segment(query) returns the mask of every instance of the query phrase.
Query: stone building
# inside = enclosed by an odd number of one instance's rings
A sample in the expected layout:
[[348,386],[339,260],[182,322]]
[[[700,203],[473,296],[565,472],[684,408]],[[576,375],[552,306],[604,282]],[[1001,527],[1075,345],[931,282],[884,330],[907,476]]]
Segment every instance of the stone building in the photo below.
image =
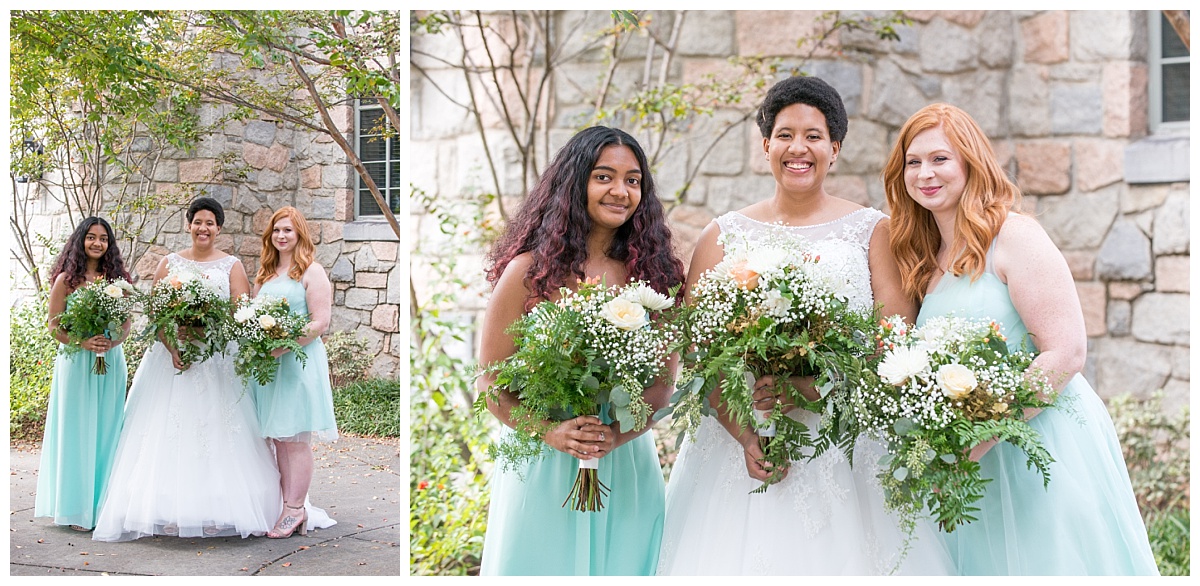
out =
[[[252,280],[257,269],[262,235],[274,210],[289,204],[305,215],[316,246],[316,260],[327,270],[335,291],[329,333],[347,330],[366,340],[374,358],[368,373],[380,377],[398,377],[404,338],[398,335],[402,284],[407,274],[400,263],[399,242],[368,194],[359,201],[359,178],[333,139],[274,119],[223,120],[231,106],[203,102],[199,107],[200,124],[212,128],[190,152],[168,149],[154,168],[151,189],[157,192],[193,193],[216,198],[226,210],[225,224],[217,242],[218,248],[240,258]],[[149,282],[161,257],[191,245],[182,213],[164,214],[153,219],[142,240],[154,242],[140,258],[126,259],[139,279]],[[34,182],[29,188],[39,190],[29,203],[34,209],[33,232],[62,239],[72,228],[59,199]],[[378,150],[362,133],[379,111],[344,104],[333,109],[335,119],[349,141]],[[377,160],[384,174],[397,165],[387,144],[382,157],[362,156],[366,160]],[[15,261],[11,273],[18,278],[11,293],[17,299],[31,291],[29,284],[20,279]]]
[[[828,81],[841,92],[850,116],[849,134],[826,186],[835,195],[886,210],[879,173],[900,125],[917,109],[941,100],[970,112],[992,139],[1001,162],[1025,193],[1025,210],[1032,211],[1064,254],[1074,276],[1086,321],[1089,355],[1084,373],[1104,398],[1128,391],[1143,397],[1165,388],[1167,409],[1189,402],[1190,133],[1188,103],[1188,52],[1158,11],[908,11],[912,24],[898,27],[899,41],[885,41],[866,31],[840,32],[833,40],[842,51],[819,51],[802,69]],[[478,163],[482,146],[471,120],[444,95],[467,100],[462,74],[431,60],[413,58],[411,166],[413,184],[440,197],[453,197],[485,184]],[[786,65],[803,59],[795,39],[813,29],[816,12],[701,11],[686,13],[668,75],[672,83],[700,82],[706,74],[730,72],[729,57],[774,56]],[[717,143],[692,183],[687,199],[670,214],[680,254],[686,259],[700,230],[716,216],[771,195],[775,183],[761,155],[761,136],[754,125],[742,122]],[[559,69],[547,115],[551,152],[579,127],[574,113],[587,109],[591,97],[581,90],[603,75],[608,62],[598,48]],[[662,194],[672,194],[683,182],[678,168],[704,154],[697,147],[654,169]],[[607,11],[555,13],[553,33],[566,37],[571,26],[586,20],[595,31],[611,22]],[[492,156],[511,158],[513,146],[494,116],[483,116]],[[413,35],[413,51],[454,53],[443,35]],[[693,131],[716,133],[724,122],[740,119],[742,112],[717,109],[711,120],[698,120]],[[434,221],[417,215],[411,224],[422,238],[435,237]],[[654,12],[655,24],[668,30],[678,13]],[[520,197],[518,181],[504,181],[505,197]]]

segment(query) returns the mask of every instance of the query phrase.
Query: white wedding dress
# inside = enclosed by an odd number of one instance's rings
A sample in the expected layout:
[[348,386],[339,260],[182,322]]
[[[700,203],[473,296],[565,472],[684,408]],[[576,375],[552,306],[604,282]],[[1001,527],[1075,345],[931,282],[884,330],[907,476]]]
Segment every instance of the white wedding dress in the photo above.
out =
[[[263,535],[272,528],[283,508],[277,463],[267,439],[261,439],[252,394],[246,391],[233,369],[234,346],[178,374],[163,343],[156,341],[145,355],[135,375],[126,404],[125,419],[93,539],[103,541],[125,541],[152,535],[203,537]],[[224,299],[230,298],[229,274],[237,259],[231,256],[207,262],[195,262],[171,253],[167,262],[193,269],[218,286]],[[308,527],[326,527],[334,523],[321,509],[310,507]]]
[[[945,575],[953,572],[951,561],[931,522],[919,522],[908,554],[901,563],[903,535],[894,516],[885,511],[883,491],[875,478],[884,446],[861,437],[857,444],[853,470],[845,455],[835,447],[810,462],[794,462],[786,478],[758,495],[750,492],[763,484],[747,475],[742,448],[714,418],[705,417],[693,439],[685,440],[668,480],[665,524],[657,573],[661,575],[872,575],[891,574]],[[852,305],[868,309],[873,303],[868,257],[869,239],[878,221],[886,216],[877,210],[865,207],[826,224],[798,227],[761,223],[734,211],[717,218],[726,255],[745,249],[768,235],[798,239],[807,249],[820,256],[819,264],[827,267]],[[820,416],[804,411],[795,412],[814,430]]]

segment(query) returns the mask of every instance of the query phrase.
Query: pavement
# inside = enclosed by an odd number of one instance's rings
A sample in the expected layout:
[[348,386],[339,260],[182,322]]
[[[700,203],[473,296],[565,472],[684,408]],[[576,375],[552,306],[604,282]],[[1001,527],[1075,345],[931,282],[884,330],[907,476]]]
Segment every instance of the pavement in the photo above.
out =
[[401,499],[400,439],[342,436],[336,443],[314,445],[314,476],[309,499],[337,521],[336,525],[283,539],[255,537],[186,538],[159,536],[118,543],[92,541],[89,534],[54,525],[49,518],[33,518],[40,445],[10,446],[10,496],[9,563],[11,576],[146,575],[203,576],[239,575],[290,576],[400,576],[408,570],[401,543],[405,506]]

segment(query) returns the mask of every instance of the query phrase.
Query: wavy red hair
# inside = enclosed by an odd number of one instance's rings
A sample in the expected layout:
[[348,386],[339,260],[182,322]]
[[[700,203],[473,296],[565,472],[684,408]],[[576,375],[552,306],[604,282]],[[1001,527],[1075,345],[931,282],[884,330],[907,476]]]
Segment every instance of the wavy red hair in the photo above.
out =
[[306,219],[297,209],[291,206],[285,206],[276,211],[271,217],[267,227],[262,236],[262,247],[260,259],[260,265],[255,280],[256,284],[261,285],[275,276],[279,263],[279,255],[271,239],[273,229],[276,223],[284,218],[290,219],[297,236],[297,244],[288,273],[288,277],[299,282],[309,266],[313,263],[315,255],[315,247],[309,233]]
[[943,243],[932,213],[919,205],[908,194],[904,175],[907,150],[916,136],[923,131],[940,127],[962,162],[966,176],[966,185],[958,204],[951,250],[963,251],[951,262],[949,271],[955,275],[970,274],[973,281],[981,276],[985,268],[987,251],[1000,229],[1009,211],[1020,211],[1021,193],[999,164],[989,140],[977,123],[964,110],[945,103],[935,103],[923,108],[911,116],[901,129],[883,170],[882,177],[890,210],[890,246],[900,269],[904,294],[920,303],[937,268],[936,256]]

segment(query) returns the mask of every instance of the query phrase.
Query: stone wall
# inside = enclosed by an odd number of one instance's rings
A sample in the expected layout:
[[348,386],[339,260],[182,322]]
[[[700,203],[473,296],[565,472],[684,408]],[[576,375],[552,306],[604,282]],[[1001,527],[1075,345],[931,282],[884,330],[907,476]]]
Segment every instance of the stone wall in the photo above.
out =
[[[1168,409],[1189,401],[1189,183],[1130,184],[1123,152],[1148,133],[1147,12],[1130,11],[909,11],[914,24],[899,28],[900,42],[882,41],[865,31],[843,34],[834,40],[861,58],[835,58],[834,51],[821,52],[803,68],[838,87],[850,115],[849,134],[826,186],[832,194],[886,210],[879,173],[898,129],[911,113],[932,102],[946,101],[969,111],[993,140],[1000,161],[1026,194],[1025,210],[1033,212],[1065,255],[1077,283],[1089,338],[1089,359],[1084,373],[1104,398],[1129,390],[1141,396],[1165,387]],[[420,63],[438,81],[438,88],[414,72],[412,79],[412,175],[414,184],[441,197],[452,197],[488,181],[483,181],[479,140],[461,108],[448,104],[440,89],[467,101],[462,77],[431,63]],[[817,12],[704,11],[687,14],[671,75],[673,83],[700,81],[705,74],[727,72],[729,56],[777,56],[785,65],[802,61],[794,40],[812,28]],[[742,124],[718,143],[693,184],[686,202],[673,208],[670,216],[678,251],[686,260],[701,229],[717,215],[769,197],[775,184],[761,153],[761,134],[750,124]],[[563,68],[556,100],[549,106],[558,145],[573,131],[570,121],[588,102],[578,87],[600,77],[602,58],[596,51]],[[700,143],[654,171],[662,194],[674,193],[682,181],[679,167],[700,157]],[[697,120],[693,133],[716,132],[722,122],[740,117],[740,111],[717,111],[712,120]],[[445,37],[413,36],[413,46],[449,51]],[[412,224],[421,237],[437,237],[432,221],[417,216]],[[504,154],[503,134],[498,126],[487,129],[495,154]],[[560,30],[581,18],[578,13],[557,14]],[[584,17],[602,27],[608,13],[594,12]],[[671,13],[654,13],[659,23],[671,22]],[[481,301],[465,309],[477,311]]]
[[[397,241],[348,241],[344,236],[345,228],[353,219],[353,190],[357,176],[332,138],[271,119],[227,120],[231,106],[204,102],[199,111],[201,125],[213,128],[191,152],[169,151],[154,171],[152,190],[173,193],[189,190],[218,199],[226,211],[225,223],[216,247],[241,259],[252,281],[258,268],[262,236],[274,210],[291,204],[304,214],[316,246],[316,260],[327,270],[336,291],[329,333],[348,330],[369,341],[369,350],[375,357],[369,373],[375,376],[399,377],[400,345],[391,339],[399,330],[400,287],[403,279]],[[154,222],[157,227],[148,229],[143,240],[154,242],[140,258],[126,259],[139,279],[148,284],[162,256],[190,246],[183,212]],[[63,210],[53,206],[53,198],[42,197],[38,231],[60,239],[71,230]],[[353,136],[353,108],[343,105],[331,109],[338,126]],[[14,289],[15,297],[26,292]]]

